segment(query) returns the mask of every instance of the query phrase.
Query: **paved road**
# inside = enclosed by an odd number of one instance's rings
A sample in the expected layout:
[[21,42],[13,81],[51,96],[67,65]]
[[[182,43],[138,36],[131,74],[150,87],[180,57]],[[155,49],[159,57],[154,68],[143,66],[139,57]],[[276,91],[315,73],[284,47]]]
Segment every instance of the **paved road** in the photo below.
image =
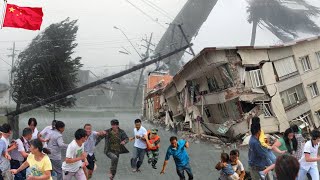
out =
[[[176,174],[173,158],[171,159],[167,168],[166,174],[160,176],[160,173],[166,150],[169,145],[169,137],[175,134],[168,132],[160,128],[161,144],[160,156],[157,170],[152,169],[145,161],[141,169],[142,173],[132,173],[129,162],[130,162],[131,154],[122,155],[120,158],[117,175],[115,179],[120,180],[147,180],[151,179],[156,180],[174,180],[179,178]],[[214,145],[202,143],[199,144],[191,143],[188,151],[191,161],[191,166],[193,170],[195,180],[209,180],[218,179],[219,173],[214,168],[215,164],[219,161],[220,154],[223,150],[214,148]],[[61,117],[60,120],[64,121],[66,125],[66,129],[64,135],[65,142],[68,143],[73,139],[73,134],[75,130],[82,127],[86,123],[91,123],[95,130],[102,130],[110,127],[110,121],[113,117],[103,118],[83,118]],[[107,179],[107,170],[110,165],[110,161],[103,153],[104,142],[101,142],[97,147],[96,152],[97,164],[98,168],[93,177],[94,180],[98,180]],[[129,136],[133,136],[133,126],[134,128],[133,120],[139,115],[135,114],[116,114],[116,118],[120,120],[120,127],[126,131]],[[33,114],[38,120],[38,126],[40,130],[51,122],[51,117],[50,117]],[[20,127],[26,127],[28,117],[22,117],[20,122]],[[242,161],[246,164],[247,154],[243,149],[241,156]],[[133,143],[127,143],[127,148],[132,151]],[[142,124],[148,129],[152,126],[148,124]],[[230,148],[225,150],[229,152]]]

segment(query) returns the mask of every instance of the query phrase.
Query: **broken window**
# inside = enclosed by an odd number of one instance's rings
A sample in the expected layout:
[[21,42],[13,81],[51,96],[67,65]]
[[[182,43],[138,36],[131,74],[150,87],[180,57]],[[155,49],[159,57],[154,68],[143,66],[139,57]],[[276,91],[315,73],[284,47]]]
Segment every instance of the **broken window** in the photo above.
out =
[[262,109],[263,109],[264,117],[270,117],[274,116],[274,114],[271,107],[270,103],[263,103],[265,102],[261,103]]
[[280,93],[280,95],[282,100],[283,106],[284,104],[285,109],[287,109],[300,103],[305,101],[306,99],[302,86],[302,84],[301,84],[287,90]]
[[224,104],[218,104],[218,109],[222,116],[222,117],[227,118],[229,117],[226,105]]
[[218,67],[221,77],[223,81],[223,83],[225,87],[225,88],[232,87],[233,85],[233,79],[230,71],[229,66],[228,64],[224,64],[224,65]]
[[313,98],[318,96],[319,95],[319,91],[316,83],[316,82],[309,85],[311,93],[311,97]]
[[298,70],[297,70],[295,62],[293,57],[289,57],[287,58],[281,59],[277,61],[273,62],[275,68],[278,76],[279,80],[285,79],[287,78],[295,75],[298,74]]
[[262,78],[262,73],[261,69],[259,69],[255,70],[249,71],[249,73],[252,85],[254,86],[252,87],[260,87],[264,85],[263,76]]
[[245,113],[247,113],[251,111],[256,105],[254,104],[242,101],[241,100],[240,104],[242,108],[242,111]]
[[209,92],[214,92],[219,90],[219,86],[217,80],[214,78],[216,77],[210,78],[207,77],[207,81],[209,90]]
[[305,56],[305,57],[300,58],[302,65],[303,69],[305,72],[311,70],[311,65],[310,61],[309,56]]
[[[302,114],[296,118],[292,120],[294,121],[291,121],[295,124],[296,124],[301,128],[303,129],[305,127],[309,126],[313,127],[315,126],[311,116],[310,114],[310,110],[309,112],[307,112],[303,114]],[[299,125],[297,124],[299,124],[301,125]]]

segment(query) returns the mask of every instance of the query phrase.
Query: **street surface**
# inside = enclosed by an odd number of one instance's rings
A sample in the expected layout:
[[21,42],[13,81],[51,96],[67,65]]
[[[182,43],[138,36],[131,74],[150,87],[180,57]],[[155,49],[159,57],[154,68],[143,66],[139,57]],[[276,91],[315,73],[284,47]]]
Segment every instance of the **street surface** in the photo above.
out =
[[[120,156],[118,168],[118,172],[115,179],[118,180],[147,180],[151,179],[156,180],[174,180],[179,179],[175,171],[175,167],[173,159],[171,158],[167,167],[166,174],[160,175],[161,168],[164,160],[166,150],[169,145],[169,137],[175,134],[165,131],[163,128],[159,127],[159,134],[161,138],[161,144],[159,160],[156,171],[148,165],[146,156],[140,173],[132,173],[130,166],[130,162],[131,154],[125,154]],[[201,144],[191,143],[189,149],[187,150],[190,156],[191,162],[190,162],[194,175],[194,180],[213,180],[218,179],[220,173],[213,168],[219,160],[222,149],[217,149],[211,144],[199,143]],[[126,131],[129,136],[133,136],[134,120],[138,117],[138,114],[116,114],[116,117],[96,118],[84,118],[60,117],[56,118],[65,122],[66,126],[64,134],[64,139],[67,144],[74,138],[73,134],[78,128],[82,128],[85,123],[91,123],[94,130],[101,130],[110,128],[110,119],[117,118],[120,122],[120,127]],[[104,142],[102,140],[96,149],[97,166],[98,167],[92,179],[97,180],[107,179],[107,173],[110,165],[110,161],[103,153]],[[52,117],[38,115],[34,113],[34,117],[38,120],[38,129],[41,130],[46,126],[50,124]],[[27,120],[29,117],[22,116],[20,122],[21,129],[27,125]],[[244,149],[241,153],[241,159],[244,164],[247,165],[247,154]],[[130,152],[133,146],[133,142],[130,142],[126,145]],[[151,128],[150,124],[145,123],[142,125],[147,128]],[[225,150],[229,153],[230,149]]]

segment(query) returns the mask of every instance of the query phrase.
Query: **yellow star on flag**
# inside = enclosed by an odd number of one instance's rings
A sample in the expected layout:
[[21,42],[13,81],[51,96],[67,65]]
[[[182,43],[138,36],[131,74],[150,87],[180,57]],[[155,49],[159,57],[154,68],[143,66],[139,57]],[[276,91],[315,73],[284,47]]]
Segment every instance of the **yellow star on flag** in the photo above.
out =
[[10,12],[14,12],[16,10],[12,7],[10,7],[9,10]]

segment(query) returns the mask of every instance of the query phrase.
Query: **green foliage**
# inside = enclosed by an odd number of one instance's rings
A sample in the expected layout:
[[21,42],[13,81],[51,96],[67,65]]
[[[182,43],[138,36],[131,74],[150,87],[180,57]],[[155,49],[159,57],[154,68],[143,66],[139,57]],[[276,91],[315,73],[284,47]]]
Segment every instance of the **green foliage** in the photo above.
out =
[[313,6],[309,4],[304,0],[248,0],[249,5],[247,11],[249,14],[248,18],[248,22],[251,23],[257,22],[260,27],[262,26],[270,31],[281,40],[285,42],[292,40],[298,36],[297,33],[299,32],[315,34],[319,34],[320,30],[319,26],[310,18],[320,15],[320,11],[318,7]]
[[[77,20],[70,20],[68,18],[58,23],[52,24],[33,39],[30,45],[23,51],[19,55],[14,74],[13,93],[13,98],[16,103],[21,105],[34,103],[35,102],[55,95],[76,88],[77,79],[76,75],[82,64],[80,63],[81,57],[73,57],[74,51],[78,44],[74,42],[76,40],[76,36],[78,29]],[[55,102],[57,108],[64,107],[70,107],[74,105],[74,102],[63,99]],[[49,104],[48,109],[50,110],[52,106]]]

